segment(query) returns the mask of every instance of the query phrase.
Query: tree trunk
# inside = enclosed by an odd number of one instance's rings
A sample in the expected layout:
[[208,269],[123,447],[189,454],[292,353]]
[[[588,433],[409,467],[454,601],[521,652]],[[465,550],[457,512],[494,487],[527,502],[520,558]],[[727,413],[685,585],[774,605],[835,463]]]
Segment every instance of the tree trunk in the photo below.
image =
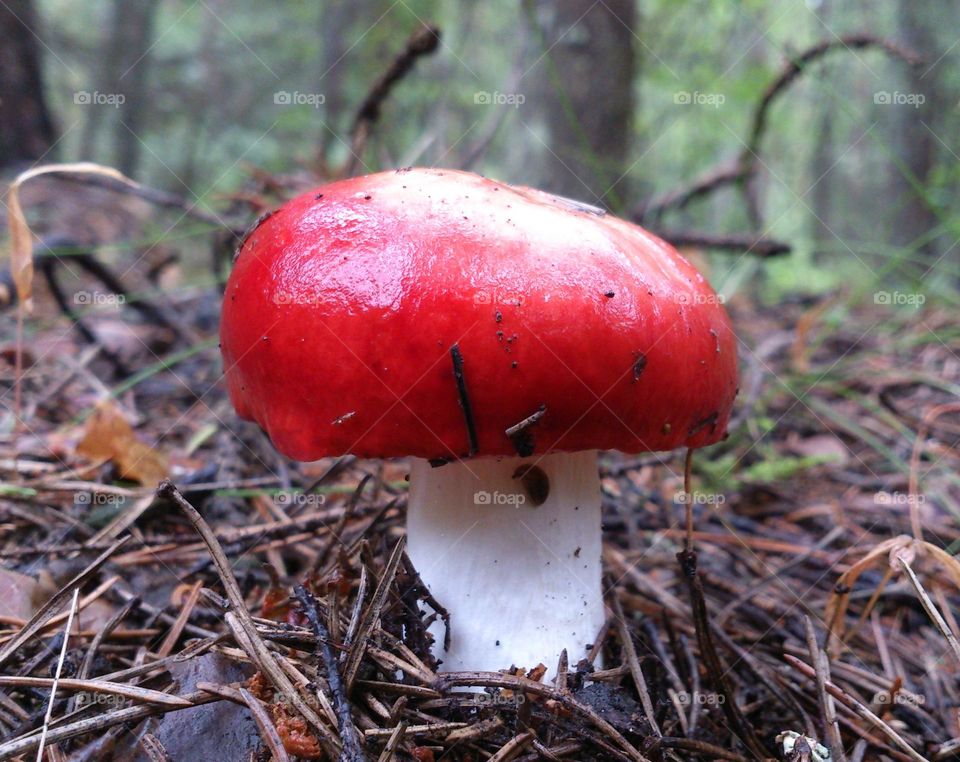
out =
[[[938,224],[937,216],[914,186],[914,181],[929,191],[933,189],[933,173],[937,166],[940,145],[935,135],[944,135],[945,120],[941,116],[949,113],[951,107],[943,95],[942,78],[945,68],[942,62],[940,66],[925,65],[910,71],[907,81],[908,92],[912,95],[923,95],[925,101],[918,107],[894,104],[890,106],[895,117],[894,153],[905,165],[907,176],[901,168],[893,166],[889,196],[897,212],[891,232],[891,243],[902,246],[914,246],[921,257],[931,259],[937,258],[937,241],[928,235]],[[936,32],[939,17],[947,11],[944,3],[933,3],[939,10],[907,0],[901,0],[898,11],[898,20],[903,42],[908,47],[933,61],[940,55]]]
[[[319,33],[322,45],[316,89],[324,95],[323,120],[330,128],[321,128],[319,139],[321,161],[330,159],[331,153],[340,145],[336,137],[348,128],[351,115],[344,93],[344,73],[349,64],[346,59],[350,42],[348,35],[351,19],[360,16],[360,11],[355,5],[357,1],[346,3],[327,0],[320,15]],[[371,10],[370,18],[378,18],[385,10]]]
[[[834,182],[831,175],[834,168],[836,145],[832,116],[835,106],[826,98],[819,106],[819,112],[816,116],[816,141],[811,161],[809,185],[814,184],[810,194],[813,213],[811,221],[815,254],[821,254],[820,247],[824,243],[829,247],[834,241],[834,232],[836,228],[833,220],[834,214]],[[830,2],[824,0],[821,5],[819,16],[821,23],[828,24],[832,23]],[[832,62],[828,60],[819,64],[824,78],[833,81],[828,75]]]
[[0,123],[0,169],[26,162],[35,162],[46,154],[54,142],[55,130],[45,102],[38,50],[38,37],[32,30],[38,28],[32,0],[6,0],[0,3]]
[[111,43],[107,61],[107,69],[111,82],[111,94],[123,94],[125,100],[118,110],[118,117],[114,130],[114,140],[117,167],[127,175],[134,175],[139,161],[143,127],[148,121],[150,94],[147,88],[149,69],[149,49],[153,41],[153,27],[158,5],[157,0],[115,0],[114,5]]
[[[592,0],[536,0],[531,4],[543,41],[540,60],[534,62],[526,76],[537,83],[533,110],[541,115],[549,148],[542,156],[543,175],[537,180],[542,187],[556,193],[615,209],[628,197],[623,176],[627,172],[634,104],[633,88],[635,69],[634,45],[637,23],[634,0],[609,0],[600,4]],[[535,143],[534,136],[524,136]]]
[[[211,135],[211,125],[215,125],[224,118],[225,102],[212,97],[208,94],[230,92],[230,85],[222,68],[223,62],[217,43],[217,35],[222,29],[220,20],[229,14],[226,0],[206,0],[206,12],[200,36],[201,44],[196,61],[201,73],[202,88],[195,87],[184,90],[186,110],[194,116],[180,144],[179,161],[175,166],[178,180],[187,189],[194,189],[198,176],[202,177],[203,152],[208,149]],[[236,104],[232,101],[228,107],[236,109]],[[214,135],[214,142],[220,136]]]

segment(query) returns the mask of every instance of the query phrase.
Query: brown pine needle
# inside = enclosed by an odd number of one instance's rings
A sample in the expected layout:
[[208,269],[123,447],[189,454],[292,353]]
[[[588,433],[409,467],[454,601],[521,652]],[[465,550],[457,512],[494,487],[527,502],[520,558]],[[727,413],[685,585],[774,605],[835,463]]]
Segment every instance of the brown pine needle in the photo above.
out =
[[79,587],[73,589],[73,595],[65,628],[62,646],[57,663],[54,679],[43,682],[50,685],[50,693],[38,747],[37,762],[42,762],[47,735],[55,703],[56,693],[68,647],[70,633],[79,598]]

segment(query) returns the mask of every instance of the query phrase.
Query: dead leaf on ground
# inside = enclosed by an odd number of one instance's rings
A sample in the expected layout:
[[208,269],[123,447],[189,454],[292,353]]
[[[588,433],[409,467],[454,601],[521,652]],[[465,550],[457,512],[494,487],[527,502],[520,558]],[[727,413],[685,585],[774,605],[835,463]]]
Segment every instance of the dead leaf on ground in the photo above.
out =
[[154,486],[169,475],[169,465],[166,457],[138,439],[130,424],[113,403],[108,401],[100,404],[88,420],[84,436],[77,448],[77,453],[93,461],[108,460],[113,462],[123,478],[130,479],[146,486]]
[[32,577],[20,574],[0,567],[0,615],[23,620],[29,620],[44,601],[44,591],[40,583]]

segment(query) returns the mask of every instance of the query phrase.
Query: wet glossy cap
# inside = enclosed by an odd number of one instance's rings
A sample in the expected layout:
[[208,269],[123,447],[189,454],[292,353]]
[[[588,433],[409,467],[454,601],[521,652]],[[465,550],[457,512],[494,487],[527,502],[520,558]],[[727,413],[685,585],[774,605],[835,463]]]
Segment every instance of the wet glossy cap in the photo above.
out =
[[303,460],[348,453],[369,457],[416,456],[434,459],[604,449],[638,452],[708,445],[723,437],[738,384],[735,340],[723,305],[699,272],[666,243],[634,225],[597,210],[529,188],[514,187],[456,170],[410,169],[339,181],[291,200],[257,226],[243,244],[226,289],[221,326],[222,350],[230,396],[240,416],[259,422],[282,453]]

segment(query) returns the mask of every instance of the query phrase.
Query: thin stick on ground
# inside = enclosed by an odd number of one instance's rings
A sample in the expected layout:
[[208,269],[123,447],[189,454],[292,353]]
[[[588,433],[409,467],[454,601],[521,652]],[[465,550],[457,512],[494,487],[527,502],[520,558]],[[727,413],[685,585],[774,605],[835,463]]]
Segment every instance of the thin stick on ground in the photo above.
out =
[[355,640],[349,644],[350,648],[344,670],[344,679],[346,690],[350,692],[360,666],[367,639],[385,603],[404,552],[405,539],[400,539],[392,552],[369,605],[361,615],[356,632]]
[[227,622],[236,621],[237,627],[232,629],[235,635],[241,635],[241,645],[251,658],[267,675],[274,685],[308,722],[317,734],[319,742],[330,757],[338,757],[341,751],[340,744],[317,714],[306,702],[261,639],[249,612],[228,560],[211,528],[196,510],[170,481],[165,480],[158,485],[157,496],[172,500],[181,510],[201,536],[209,549],[233,610],[224,617]]
[[534,730],[527,730],[514,737],[498,750],[494,755],[489,758],[487,762],[507,762],[511,760],[531,742],[535,735]]
[[737,704],[727,678],[728,671],[722,665],[711,637],[711,631],[702,584],[697,569],[697,554],[692,551],[684,551],[677,554],[689,592],[695,628],[702,658],[705,663],[710,680],[715,690],[723,696],[722,708],[730,723],[733,730],[751,753],[762,759],[767,757],[768,753],[759,740]]
[[37,762],[42,762],[46,739],[55,703],[57,689],[66,655],[68,649],[69,637],[78,603],[79,597],[79,588],[74,588],[69,613],[65,627],[63,641],[50,691],[47,709],[45,714],[38,747]]
[[274,762],[289,762],[290,758],[270,717],[260,700],[243,687],[239,687],[238,692],[246,704],[259,728],[262,737],[273,756]]
[[86,679],[90,674],[97,651],[102,643],[131,611],[139,605],[140,600],[137,596],[124,603],[97,633],[92,641],[85,654],[78,673],[78,679]]
[[607,584],[606,587],[612,591],[608,599],[610,602],[624,654],[631,675],[646,716],[654,735],[658,737],[662,735],[656,716],[648,688],[642,672],[634,644],[626,621],[624,612],[613,585]]
[[684,485],[683,483],[685,502],[685,551],[688,553],[692,551],[693,545],[694,520],[693,511],[692,486],[692,466],[693,448],[688,448],[685,455],[684,468]]
[[[169,705],[148,705],[144,704],[99,714],[88,718],[50,728],[46,740],[51,743],[101,731],[125,723],[133,723],[154,715],[177,710],[184,707]],[[0,760],[8,760],[25,753],[37,747],[41,736],[37,733],[33,733],[10,740],[0,744]],[[218,696],[211,695],[202,691],[197,691],[180,697],[189,704],[194,706],[220,700]]]
[[[863,704],[836,685],[830,681],[826,681],[824,687],[831,695],[863,719],[881,731],[911,758],[917,762],[930,762],[921,755],[901,736],[890,726]],[[789,654],[784,654],[784,659],[807,677],[815,679],[816,675],[815,669]]]
[[456,672],[440,673],[435,686],[441,693],[453,687],[482,687],[503,688],[519,693],[539,695],[555,701],[588,720],[599,730],[607,735],[610,740],[618,744],[628,757],[636,762],[650,762],[650,760],[635,748],[621,733],[589,706],[583,704],[567,694],[537,681],[522,677],[501,673],[475,671],[471,672]]
[[147,733],[139,740],[139,745],[147,755],[151,762],[173,762],[173,761],[158,738],[151,733]]
[[409,723],[405,720],[398,723],[391,734],[385,747],[379,757],[377,762],[391,762],[405,735]]
[[834,701],[825,689],[825,685],[829,678],[826,654],[820,649],[812,622],[809,616],[804,616],[804,624],[811,661],[815,665],[816,680],[824,730],[828,737],[833,762],[845,762],[846,759],[840,734]]
[[25,676],[0,676],[0,686],[51,687],[51,688],[125,697],[163,706],[185,708],[191,706],[188,702],[174,695],[154,690],[99,679],[83,680],[56,676],[52,678]]
[[295,596],[300,603],[314,631],[317,642],[316,651],[326,670],[327,678],[338,723],[338,728],[343,746],[341,762],[364,762],[364,757],[356,731],[348,698],[339,672],[337,660],[334,656],[330,646],[330,637],[316,600],[301,584],[295,588]]
[[910,583],[917,594],[924,609],[934,624],[947,641],[959,663],[960,661],[960,643],[938,609],[927,593],[907,559],[901,556],[898,559],[904,570]]

